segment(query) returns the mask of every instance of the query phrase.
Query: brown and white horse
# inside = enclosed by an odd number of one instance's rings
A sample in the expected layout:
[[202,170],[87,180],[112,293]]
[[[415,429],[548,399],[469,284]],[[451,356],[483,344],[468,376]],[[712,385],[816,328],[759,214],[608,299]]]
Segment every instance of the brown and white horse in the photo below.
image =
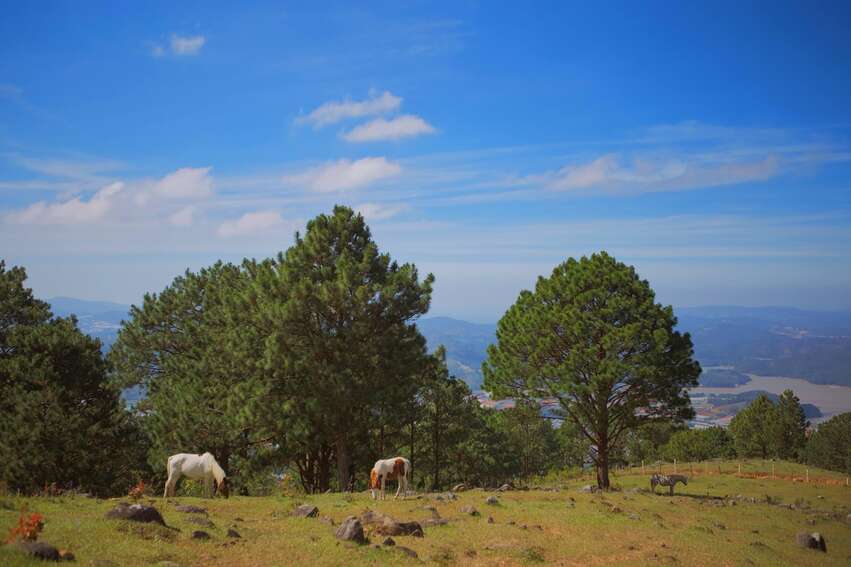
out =
[[388,459],[380,460],[375,463],[370,475],[370,489],[372,498],[376,500],[376,490],[380,490],[380,499],[385,499],[385,487],[388,480],[396,480],[398,484],[397,490],[394,499],[398,498],[400,491],[403,491],[403,498],[407,497],[409,476],[411,471],[411,462],[401,456]]
[[208,452],[201,455],[191,454],[177,454],[169,457],[167,463],[168,478],[165,485],[164,497],[173,496],[177,482],[183,476],[195,480],[203,481],[206,495],[214,496],[217,491],[228,498],[229,494],[228,480],[224,471],[217,462],[212,454]]

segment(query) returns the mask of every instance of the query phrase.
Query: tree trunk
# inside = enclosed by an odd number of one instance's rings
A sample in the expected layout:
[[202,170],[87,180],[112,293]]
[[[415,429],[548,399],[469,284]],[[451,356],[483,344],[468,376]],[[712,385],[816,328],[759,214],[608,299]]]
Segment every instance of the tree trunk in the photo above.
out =
[[317,479],[316,484],[318,487],[318,491],[324,493],[329,489],[330,483],[330,464],[331,448],[323,443],[320,447],[317,468]]
[[608,432],[604,429],[598,440],[597,449],[597,454],[596,467],[598,488],[602,490],[607,490],[610,488],[609,475],[609,459]]
[[335,443],[337,468],[339,491],[344,492],[348,489],[350,473],[351,459],[346,439],[343,437],[339,437]]
[[411,422],[410,445],[410,457],[411,469],[410,473],[412,486],[414,483],[414,475],[415,453],[415,422],[413,419]]

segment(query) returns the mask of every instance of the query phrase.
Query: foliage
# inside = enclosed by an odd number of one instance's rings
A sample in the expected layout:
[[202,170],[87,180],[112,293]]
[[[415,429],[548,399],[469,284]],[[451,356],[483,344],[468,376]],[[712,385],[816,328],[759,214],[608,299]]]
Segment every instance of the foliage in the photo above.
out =
[[145,414],[144,429],[153,444],[148,460],[155,469],[162,470],[169,455],[180,452],[211,452],[226,471],[232,454],[245,452],[260,440],[257,405],[265,399],[265,385],[258,373],[252,372],[251,353],[242,349],[248,314],[241,302],[241,293],[248,285],[247,269],[219,262],[196,273],[188,271],[159,294],[146,294],[141,307],[134,306],[110,353],[115,369],[115,381],[123,387],[138,385],[146,387],[148,397],[136,408]]
[[52,318],[47,304],[34,298],[31,291],[25,287],[26,273],[22,268],[5,269],[5,263],[0,259],[0,415],[0,477],[14,489],[31,492],[50,484],[79,487],[101,494],[122,490],[145,463],[138,459],[140,448],[127,442],[135,439],[137,423],[123,408],[117,391],[107,384],[108,367],[102,355],[100,342],[81,333],[74,318]]
[[700,368],[695,360],[689,335],[675,331],[676,319],[671,308],[655,303],[655,295],[647,282],[639,278],[634,269],[602,252],[579,260],[571,259],[556,267],[549,278],[540,277],[533,292],[524,290],[499,322],[496,344],[488,348],[488,359],[483,366],[486,388],[498,395],[525,398],[551,397],[558,401],[565,418],[571,420],[591,443],[600,487],[609,488],[609,451],[621,443],[626,432],[648,422],[686,419],[694,415],[685,388],[697,385]]
[[338,488],[345,489],[352,483],[354,469],[368,469],[378,455],[367,450],[372,429],[399,429],[411,418],[400,409],[408,407],[420,389],[420,371],[426,358],[425,342],[413,322],[428,309],[433,275],[420,282],[416,267],[411,264],[398,265],[385,253],[380,253],[362,216],[345,207],[336,206],[332,215],[320,215],[308,223],[304,238],[297,234],[295,244],[273,262],[263,263],[255,287],[259,300],[260,324],[268,334],[265,363],[271,373],[272,395],[277,404],[278,441],[318,461],[327,461],[332,448],[336,459]]
[[761,394],[735,416],[730,423],[729,429],[734,441],[738,456],[749,457],[755,456],[766,458],[773,454],[773,440],[770,425],[774,417],[775,411],[774,405],[767,396]]
[[711,459],[727,459],[736,456],[732,438],[726,430],[720,427],[711,427],[703,429],[689,429],[675,432],[661,451],[662,458],[668,461],[676,460],[681,461],[699,461]]
[[43,517],[40,513],[33,513],[27,514],[27,509],[24,505],[20,512],[17,524],[10,531],[5,541],[6,545],[12,543],[18,540],[27,541],[36,541],[39,534],[44,528]]
[[831,470],[843,472],[851,475],[851,411],[834,416],[829,420],[819,425],[810,438],[806,447],[805,456],[808,464]]
[[774,416],[770,423],[771,434],[774,445],[774,456],[781,459],[790,460],[797,460],[802,459],[806,442],[806,431],[809,425],[802,407],[798,399],[791,390],[785,390],[779,398],[774,410]]

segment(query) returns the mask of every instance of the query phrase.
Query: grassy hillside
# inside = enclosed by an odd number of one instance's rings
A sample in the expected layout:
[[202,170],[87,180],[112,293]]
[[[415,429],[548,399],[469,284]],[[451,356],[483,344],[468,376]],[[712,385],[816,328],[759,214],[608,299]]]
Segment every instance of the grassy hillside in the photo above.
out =
[[[770,565],[846,565],[851,553],[851,492],[841,475],[810,469],[810,484],[791,480],[806,475],[803,467],[778,463],[775,478],[745,478],[770,469],[770,463],[754,462],[745,464],[740,478],[736,463],[697,465],[688,487],[679,486],[674,498],[646,491],[648,473],[620,471],[615,483],[623,490],[602,495],[578,491],[588,481],[576,478],[556,485],[558,489],[491,493],[478,490],[460,493],[454,502],[425,495],[401,501],[372,502],[364,492],[350,496],[335,494],[300,497],[239,497],[214,501],[180,497],[179,501],[207,507],[214,528],[203,528],[190,522],[190,516],[174,511],[175,502],[152,499],[173,529],[143,527],[102,519],[115,502],[75,497],[45,498],[4,497],[0,509],[0,528],[7,529],[17,520],[16,509],[26,502],[30,509],[44,514],[46,527],[40,539],[75,552],[78,566],[108,560],[117,565],[141,566],[169,560],[185,566],[218,565],[339,565],[418,564],[396,549],[372,546],[385,538],[374,534],[366,547],[337,542],[323,515],[337,522],[372,508],[402,520],[424,520],[431,517],[430,504],[448,524],[425,528],[425,537],[396,536],[396,544],[415,550],[420,560],[433,565]],[[826,537],[828,554],[797,548],[794,535],[799,531],[819,531]],[[0,547],[0,564],[12,566],[38,565],[7,546]],[[319,519],[290,518],[289,511],[304,501],[319,506]],[[194,529],[206,529],[213,539],[198,542],[188,537]],[[243,535],[241,539],[226,538],[225,533],[232,525]],[[482,515],[473,516],[460,512],[466,505],[476,506]],[[485,498],[496,493],[499,505],[486,505]],[[680,465],[680,471],[690,472],[690,465]]]

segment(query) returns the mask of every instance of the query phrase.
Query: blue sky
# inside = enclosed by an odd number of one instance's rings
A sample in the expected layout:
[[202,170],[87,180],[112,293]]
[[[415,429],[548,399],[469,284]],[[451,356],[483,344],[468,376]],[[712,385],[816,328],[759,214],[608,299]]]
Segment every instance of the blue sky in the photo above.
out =
[[0,21],[0,258],[26,266],[36,293],[137,303],[145,291],[159,291],[186,268],[197,269],[220,258],[266,257],[286,248],[308,219],[340,202],[363,211],[381,248],[437,277],[432,313],[493,322],[535,278],[566,258],[604,249],[638,268],[664,302],[679,306],[704,304],[785,305],[822,309],[851,308],[851,8],[848,2],[680,3],[534,3],[525,6],[489,2],[322,4],[167,2],[140,3],[5,3]]

